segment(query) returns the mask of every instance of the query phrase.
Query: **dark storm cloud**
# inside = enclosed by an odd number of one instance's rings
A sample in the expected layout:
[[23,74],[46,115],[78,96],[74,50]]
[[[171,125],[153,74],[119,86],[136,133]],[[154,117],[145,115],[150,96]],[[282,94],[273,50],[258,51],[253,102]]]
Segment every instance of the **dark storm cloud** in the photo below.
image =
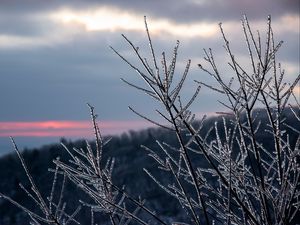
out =
[[154,1],[144,0],[137,1],[133,0],[104,0],[100,1],[92,0],[78,0],[58,1],[60,0],[48,1],[30,0],[26,1],[20,0],[12,0],[10,1],[0,1],[1,7],[0,11],[8,11],[12,10],[19,13],[31,13],[43,11],[46,12],[56,10],[63,7],[67,7],[77,9],[84,9],[107,5],[146,15],[161,18],[168,18],[178,22],[189,22],[202,20],[217,21],[235,20],[244,13],[251,15],[252,18],[257,19],[261,19],[270,14],[277,17],[288,13],[299,14],[300,6],[299,1],[295,0],[228,0],[184,0],[180,1],[168,0],[152,0]]
[[[223,0],[195,0],[177,1],[175,5],[173,0],[165,1],[120,1],[115,5],[123,5],[123,7],[141,12],[154,17],[166,17],[178,22],[190,22],[202,20],[207,21],[218,21],[235,20],[243,14],[251,15],[252,18],[257,19],[261,19],[266,18],[270,14],[277,17],[288,13],[299,14],[299,1],[291,0],[284,0],[286,1],[278,0],[229,0],[231,1]],[[107,1],[108,4],[111,4],[111,1]]]
[[87,102],[91,103],[98,109],[102,119],[107,119],[118,118],[121,114],[123,119],[129,118],[129,111],[126,109],[130,101],[137,102],[137,95],[129,96],[134,93],[126,90],[129,88],[122,84],[119,78],[122,76],[128,76],[132,80],[136,80],[132,72],[128,68],[111,50],[108,45],[112,44],[117,48],[122,50],[120,44],[115,43],[114,39],[117,39],[119,43],[123,41],[118,33],[117,38],[108,33],[94,33],[91,37],[89,34],[78,35],[74,38],[70,39],[67,43],[57,44],[53,46],[45,46],[34,48],[9,48],[0,50],[0,75],[1,79],[0,86],[1,93],[0,98],[0,103],[1,107],[0,116],[1,121],[11,121],[18,120],[23,121],[61,119],[67,119],[72,120],[88,118]]
[[0,35],[2,34],[15,35],[22,35],[26,36],[33,35],[39,35],[44,33],[48,31],[52,28],[48,26],[50,24],[44,23],[48,21],[46,20],[37,19],[36,17],[24,14],[18,15],[14,15],[16,14],[2,12],[1,14],[0,12]]

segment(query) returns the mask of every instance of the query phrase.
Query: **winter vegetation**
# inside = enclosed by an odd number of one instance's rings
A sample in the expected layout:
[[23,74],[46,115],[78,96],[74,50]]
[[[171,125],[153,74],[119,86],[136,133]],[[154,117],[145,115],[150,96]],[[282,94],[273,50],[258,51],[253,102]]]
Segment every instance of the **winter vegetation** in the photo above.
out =
[[[271,17],[268,16],[265,35],[252,30],[245,16],[242,20],[241,29],[249,55],[248,64],[243,65],[233,51],[225,30],[220,25],[220,32],[224,42],[224,48],[228,55],[228,65],[231,70],[230,78],[219,69],[221,62],[217,62],[211,49],[204,49],[204,64],[199,64],[199,69],[207,74],[211,79],[211,84],[196,79],[197,88],[189,100],[182,93],[185,83],[188,78],[191,60],[187,61],[183,74],[179,76],[176,67],[179,40],[175,46],[169,63],[165,51],[159,57],[155,51],[146,19],[145,24],[151,58],[145,58],[138,47],[127,36],[122,35],[138,61],[133,63],[111,46],[112,51],[132,68],[144,82],[143,86],[123,80],[128,85],[145,94],[160,104],[160,108],[155,110],[161,118],[157,121],[130,107],[132,112],[159,127],[155,130],[151,129],[139,137],[133,132],[130,139],[136,153],[130,153],[124,138],[117,144],[117,140],[102,137],[93,106],[89,105],[93,130],[95,135],[95,142],[81,142],[77,147],[63,140],[61,146],[64,150],[59,157],[54,158],[49,170],[52,174],[53,179],[37,184],[27,152],[21,153],[13,139],[11,139],[28,181],[15,185],[20,187],[31,201],[16,201],[13,197],[18,190],[16,186],[9,195],[0,189],[0,208],[13,207],[21,209],[28,217],[30,224],[145,224],[195,224],[199,225],[210,224],[279,224],[296,224],[299,217],[300,197],[299,181],[300,173],[299,159],[300,153],[300,102],[294,91],[300,79],[300,74],[291,82],[286,82],[285,73],[277,59],[277,55],[282,43],[275,41],[271,24]],[[215,117],[196,118],[190,107],[201,92],[201,88],[207,88],[220,96],[224,111]],[[42,185],[49,185],[48,193],[43,192]],[[156,200],[151,203],[151,195],[158,194]],[[42,153],[36,153],[42,162]],[[10,155],[8,160],[15,161]],[[123,154],[125,160],[119,159]],[[141,147],[144,151],[136,150]],[[126,170],[133,172],[126,174]],[[150,189],[154,184],[156,188]]]

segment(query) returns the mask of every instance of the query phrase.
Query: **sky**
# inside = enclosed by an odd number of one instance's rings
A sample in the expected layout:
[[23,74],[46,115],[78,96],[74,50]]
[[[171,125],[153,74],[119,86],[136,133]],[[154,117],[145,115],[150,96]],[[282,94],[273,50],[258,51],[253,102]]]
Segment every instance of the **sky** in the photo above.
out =
[[[254,30],[260,30],[263,35],[266,30],[266,17],[271,14],[274,33],[276,41],[285,41],[279,53],[279,58],[286,73],[287,78],[293,80],[299,73],[299,18],[300,4],[298,0],[163,0],[135,0],[68,0],[64,1],[56,0],[0,0],[0,155],[12,150],[8,136],[14,136],[20,147],[31,147],[52,142],[58,142],[61,136],[72,139],[81,138],[93,138],[88,103],[94,106],[100,122],[100,128],[104,134],[119,134],[127,130],[137,130],[152,125],[132,113],[127,106],[131,106],[152,118],[156,118],[155,108],[159,106],[146,96],[123,83],[119,78],[123,78],[133,83],[140,83],[139,76],[108,47],[112,46],[133,62],[137,62],[134,54],[120,34],[125,34],[141,51],[146,57],[150,57],[144,22],[146,15],[155,50],[159,57],[164,50],[169,60],[177,40],[180,40],[176,75],[179,76],[183,73],[186,61],[191,58],[191,66],[189,80],[184,88],[184,95],[191,96],[197,85],[192,80],[206,81],[209,77],[197,68],[197,64],[203,62],[203,48],[212,48],[217,62],[226,72],[225,53],[218,25],[222,21],[224,30],[232,44],[233,51],[240,60],[247,62],[247,51],[245,47],[240,20],[246,14]],[[203,87],[198,98],[192,107],[193,112],[197,115],[209,114],[219,110],[218,97]]]

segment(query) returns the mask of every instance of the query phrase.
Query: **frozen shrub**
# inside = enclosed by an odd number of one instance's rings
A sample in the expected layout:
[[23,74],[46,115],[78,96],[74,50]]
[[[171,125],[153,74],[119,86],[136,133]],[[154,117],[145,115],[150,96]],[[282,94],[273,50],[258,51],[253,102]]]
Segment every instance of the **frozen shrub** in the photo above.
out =
[[[193,96],[185,104],[180,98],[184,82],[188,76],[191,60],[187,61],[186,67],[177,84],[174,79],[179,41],[176,43],[171,61],[167,63],[164,51],[160,60],[154,50],[148,26],[145,19],[146,31],[150,48],[151,59],[145,59],[135,45],[124,34],[123,36],[141,65],[133,64],[116,50],[111,48],[125,62],[144,80],[146,86],[139,86],[123,79],[127,84],[146,94],[161,104],[163,110],[155,109],[165,122],[161,123],[154,120],[130,107],[134,113],[156,125],[173,132],[177,138],[177,144],[157,141],[161,152],[143,146],[150,157],[156,161],[159,170],[168,174],[171,179],[161,180],[145,169],[145,173],[169,195],[173,196],[184,209],[186,213],[185,221],[172,224],[270,224],[293,224],[299,211],[299,181],[300,171],[299,162],[300,132],[299,128],[300,118],[300,103],[293,91],[300,79],[300,75],[291,83],[285,82],[284,73],[276,59],[276,55],[283,42],[275,43],[270,16],[267,21],[267,31],[263,42],[259,32],[254,35],[246,17],[242,21],[242,30],[249,55],[249,66],[243,67],[233,53],[230,43],[220,23],[220,29],[224,42],[224,46],[229,58],[228,63],[232,71],[233,77],[227,81],[215,60],[212,49],[204,49],[205,64],[198,67],[216,81],[215,86],[199,81],[195,81],[198,86]],[[90,107],[96,142],[95,150],[88,142],[85,149],[71,149],[65,148],[71,157],[70,162],[64,162],[58,159],[53,161],[57,167],[54,174],[53,190],[48,199],[48,206],[40,195],[21,156],[20,159],[32,187],[33,194],[25,190],[41,210],[41,215],[35,214],[10,198],[0,193],[0,197],[4,198],[22,209],[32,218],[33,224],[47,223],[52,224],[76,223],[75,216],[80,216],[79,208],[69,216],[59,202],[55,204],[52,202],[57,176],[62,174],[89,195],[93,203],[80,202],[91,209],[91,224],[97,223],[94,218],[94,213],[103,213],[109,216],[111,224],[169,224],[144,205],[146,200],[132,198],[122,187],[115,186],[112,175],[114,159],[103,162],[102,151],[107,141],[102,138],[96,120],[93,107]],[[196,121],[190,107],[198,95],[202,87],[207,88],[225,97],[223,103],[225,110],[207,132],[202,132],[206,117]],[[267,144],[260,138],[262,133],[271,136],[272,142]],[[294,117],[298,124],[287,123],[287,116]]]

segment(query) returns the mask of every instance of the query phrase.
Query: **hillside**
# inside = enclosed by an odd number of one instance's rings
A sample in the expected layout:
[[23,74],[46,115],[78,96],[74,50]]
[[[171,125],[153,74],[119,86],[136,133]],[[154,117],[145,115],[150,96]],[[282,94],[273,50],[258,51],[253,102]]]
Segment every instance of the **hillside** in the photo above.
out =
[[[114,136],[106,146],[103,153],[104,161],[110,157],[115,158],[115,166],[113,174],[113,180],[118,187],[125,186],[125,190],[132,196],[136,198],[140,197],[147,200],[146,204],[151,210],[155,211],[165,219],[172,218],[172,220],[184,220],[185,213],[175,199],[168,195],[155,184],[144,172],[142,168],[147,168],[156,177],[161,181],[167,180],[168,176],[162,171],[158,169],[156,164],[153,159],[148,156],[146,151],[141,148],[142,144],[157,152],[161,151],[156,141],[163,141],[175,147],[179,145],[174,133],[158,128],[151,128],[142,131],[125,133],[120,136]],[[50,195],[52,180],[52,172],[47,168],[54,168],[52,160],[59,156],[62,161],[67,161],[68,157],[67,153],[60,144],[53,144],[36,149],[32,149],[23,151],[23,156],[36,183],[44,198]],[[29,187],[29,183],[19,161],[15,153],[5,156],[0,159],[0,191],[17,201],[22,203],[31,209],[35,210],[33,203],[19,186],[21,182],[25,187]],[[25,214],[8,202],[0,199],[0,225],[28,224],[29,222]],[[74,210],[78,204],[78,199],[88,202],[90,201],[87,195],[83,193],[76,187],[71,182],[67,182],[64,198],[70,211]],[[262,125],[261,131],[257,136],[260,142],[267,146],[272,150],[272,137],[269,133],[265,132],[266,126]],[[79,140],[75,142],[70,142],[66,140],[61,140],[70,150],[72,147],[81,148],[85,148],[87,143],[83,140]],[[215,117],[207,119],[201,132],[205,134],[208,130],[216,121],[220,121],[220,117]],[[91,214],[85,206],[82,210],[81,217],[77,218],[83,225],[91,223],[85,219]],[[288,113],[286,115],[288,124],[292,124],[296,127],[300,127],[299,121],[293,120]],[[290,134],[291,145],[295,144],[297,136],[292,130]],[[205,160],[201,161],[199,159],[193,163],[196,165],[205,165]],[[101,217],[101,224],[105,224],[108,218],[99,216]],[[215,139],[213,132],[209,139]],[[262,122],[264,120],[264,116],[260,114]]]

